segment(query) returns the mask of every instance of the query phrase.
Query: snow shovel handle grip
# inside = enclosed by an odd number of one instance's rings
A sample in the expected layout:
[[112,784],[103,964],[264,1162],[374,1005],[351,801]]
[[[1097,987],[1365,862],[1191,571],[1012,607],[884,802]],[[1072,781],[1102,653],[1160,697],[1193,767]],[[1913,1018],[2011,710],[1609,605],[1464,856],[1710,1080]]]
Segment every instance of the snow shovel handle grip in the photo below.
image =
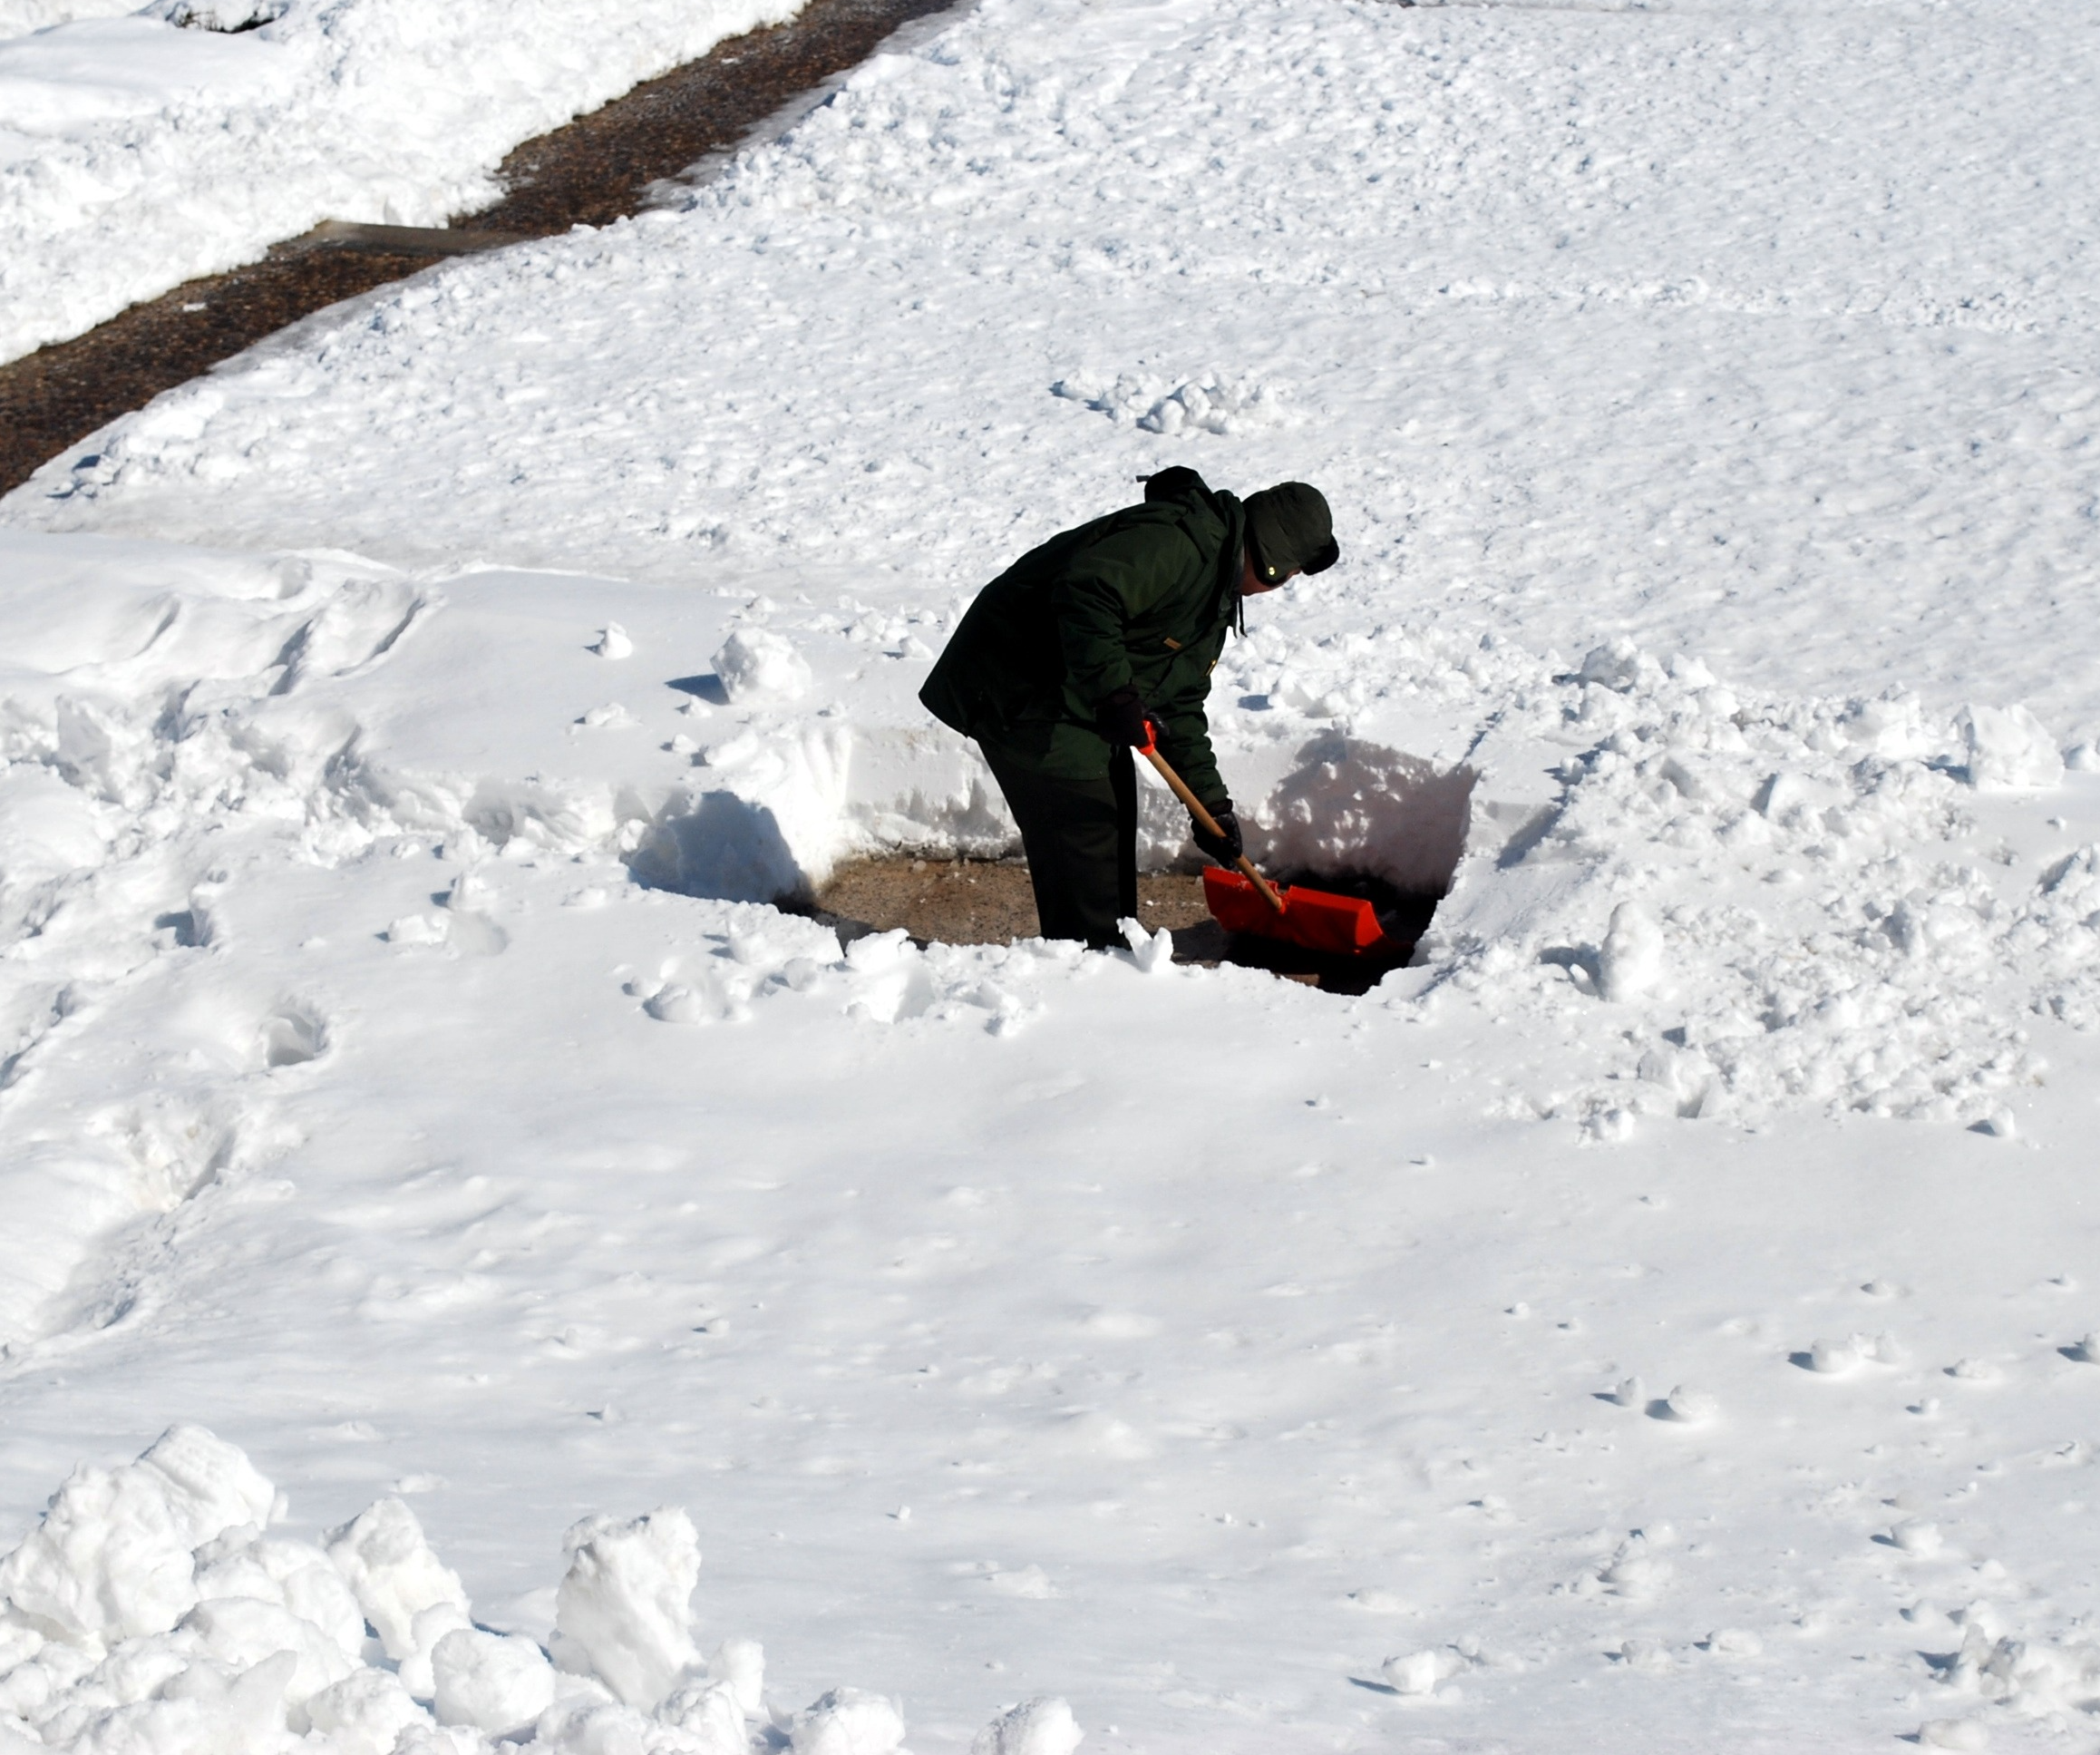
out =
[[[1210,835],[1221,837],[1221,832],[1215,819],[1154,746],[1149,745],[1141,751],[1204,831]],[[1285,904],[1281,897],[1261,874],[1249,859],[1243,854],[1236,861],[1236,866],[1253,884],[1267,903],[1280,916],[1285,911]]]

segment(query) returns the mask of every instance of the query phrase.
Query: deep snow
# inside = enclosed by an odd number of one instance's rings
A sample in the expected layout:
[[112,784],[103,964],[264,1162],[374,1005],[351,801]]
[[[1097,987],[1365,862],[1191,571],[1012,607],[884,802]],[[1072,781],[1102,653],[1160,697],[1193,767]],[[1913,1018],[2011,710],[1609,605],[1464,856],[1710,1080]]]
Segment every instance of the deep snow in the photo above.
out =
[[793,15],[799,0],[655,0],[589,8],[533,0],[157,0],[145,7],[0,0],[0,362],[69,336],[189,279],[234,268],[326,219],[433,226],[497,199],[493,172],[510,149],[743,32]]
[[[18,1529],[80,1456],[115,1465],[185,1419],[238,1442],[317,1531],[406,1493],[489,1627],[547,1641],[558,1617],[546,1560],[578,1517],[685,1506],[706,1553],[695,1639],[762,1638],[773,1722],[841,1685],[903,1699],[913,1748],[960,1749],[1006,1704],[1065,1696],[1095,1749],[1879,1747],[2072,1745],[2100,1684],[2089,1509],[2100,1323],[2087,1163],[2100,988],[2100,700],[2084,597],[2097,502],[2085,235],[2095,24],[2018,5],[1642,10],[997,0],[911,53],[887,56],[681,212],[445,268],[317,320],[115,426],[4,502],[5,909],[8,1513]],[[912,693],[977,582],[1171,459],[1240,490],[1300,474],[1335,498],[1345,565],[1259,603],[1217,672],[1218,737],[1258,857],[1454,884],[1415,966],[1353,1001],[1133,951],[852,944],[765,902],[870,848],[1002,849],[1011,829],[969,748],[926,721]],[[1177,811],[1150,795],[1146,857],[1187,858]]]

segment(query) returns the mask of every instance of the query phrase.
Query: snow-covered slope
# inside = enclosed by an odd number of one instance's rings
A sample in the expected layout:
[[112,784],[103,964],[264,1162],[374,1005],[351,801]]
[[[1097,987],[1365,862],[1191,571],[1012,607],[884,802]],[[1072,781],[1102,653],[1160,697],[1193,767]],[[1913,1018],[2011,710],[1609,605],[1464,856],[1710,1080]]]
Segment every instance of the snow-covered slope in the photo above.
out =
[[138,9],[130,0],[0,0],[0,41],[80,19],[122,15]]
[[432,226],[496,198],[492,172],[510,148],[739,33],[792,15],[796,0],[631,0],[585,8],[548,0],[158,0],[149,7],[73,6],[57,24],[33,8],[18,17],[1,7],[0,39],[0,362],[73,334],[185,280],[236,266],[327,218]]
[[[115,427],[7,501],[0,536],[6,1295],[0,1527],[20,1531],[79,1456],[118,1465],[180,1419],[209,1423],[323,1527],[406,1493],[488,1626],[558,1644],[545,1558],[580,1516],[686,1506],[709,1556],[694,1639],[762,1633],[775,1730],[839,1685],[902,1695],[914,1750],[962,1750],[1008,1703],[1069,1697],[1095,1749],[1817,1750],[2064,1746],[2100,1686],[2090,1550],[2100,1262],[2087,1192],[2100,994],[2100,642],[2083,607],[2100,471],[2085,238],[2097,28],[2077,11],[2008,4],[1642,9],[993,0],[914,53],[886,57],[680,213],[445,268],[317,320]],[[1259,856],[1454,884],[1417,964],[1356,1001],[1132,952],[841,942],[765,901],[873,846],[997,851],[1010,831],[977,758],[912,702],[969,591],[1026,542],[1134,494],[1133,475],[1173,460],[1240,490],[1299,475],[1334,496],[1345,564],[1257,603],[1215,678],[1219,743]],[[1148,795],[1146,857],[1183,857],[1177,812]]]
[[1840,691],[1903,681],[1950,708],[1982,688],[2033,703],[2067,744],[2100,732],[2076,665],[2100,467],[2088,168],[2100,153],[2100,25],[2085,9],[2017,1],[1634,12],[1366,4],[991,6],[921,54],[881,58],[780,144],[754,152],[689,212],[446,268],[120,421],[5,503],[17,523],[277,545],[342,543],[393,560],[443,560],[468,539],[483,557],[664,578],[852,579],[918,594],[972,590],[1011,548],[1121,500],[1137,471],[1184,460],[1230,483],[1298,474],[1325,486],[1352,538],[1334,593],[1457,619],[1579,656],[1609,634],[1700,653],[1738,682]]

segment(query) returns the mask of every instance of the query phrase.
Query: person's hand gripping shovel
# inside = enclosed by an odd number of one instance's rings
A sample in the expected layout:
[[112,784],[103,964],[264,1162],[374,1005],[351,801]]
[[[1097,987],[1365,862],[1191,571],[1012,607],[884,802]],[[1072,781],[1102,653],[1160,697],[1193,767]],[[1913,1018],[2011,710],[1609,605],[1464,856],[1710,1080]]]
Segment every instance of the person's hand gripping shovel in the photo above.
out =
[[1309,950],[1344,955],[1361,955],[1378,944],[1385,934],[1369,902],[1291,884],[1280,892],[1268,882],[1243,852],[1238,852],[1239,835],[1228,833],[1157,750],[1155,727],[1149,717],[1143,720],[1145,741],[1136,746],[1190,813],[1192,821],[1213,842],[1236,851],[1232,870],[1208,867],[1203,873],[1207,905],[1226,931],[1254,933],[1288,941]]

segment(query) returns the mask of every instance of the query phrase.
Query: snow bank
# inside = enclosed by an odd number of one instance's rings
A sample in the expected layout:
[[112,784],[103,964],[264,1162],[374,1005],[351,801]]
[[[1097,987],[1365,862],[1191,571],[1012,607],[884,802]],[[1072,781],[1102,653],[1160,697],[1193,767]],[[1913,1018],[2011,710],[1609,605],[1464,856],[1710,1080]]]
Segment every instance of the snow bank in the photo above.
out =
[[[91,549],[13,541],[17,661],[1,678],[17,780],[59,777],[82,799],[130,812],[261,790],[307,820],[316,843],[345,849],[397,830],[479,837],[494,848],[617,855],[647,882],[689,894],[750,902],[807,894],[846,856],[892,850],[989,854],[1014,851],[1017,834],[975,746],[929,722],[915,695],[954,613],[927,612],[875,622],[851,599],[831,610],[606,580],[562,581],[484,570],[407,573],[350,556],[205,557],[160,551],[198,575],[170,582],[161,560],[94,566]],[[1463,848],[1473,775],[1336,729],[1333,721],[1283,710],[1221,730],[1257,854],[1279,867],[1367,871],[1411,890],[1441,891]],[[1162,786],[1144,795],[1142,853],[1149,865],[1194,862],[1185,815]],[[791,693],[723,678],[753,657],[802,680]],[[1434,646],[1390,646],[1388,662],[1441,672],[1444,660]],[[631,656],[614,673],[602,655],[608,605]],[[1264,660],[1252,653],[1230,657],[1221,686],[1240,687]],[[1364,692],[1368,703],[1420,690],[1398,674]],[[688,673],[712,649],[715,675]]]
[[2052,844],[2047,804],[1991,807],[2009,765],[2031,800],[2064,773],[2054,741],[2026,708],[1972,707],[1942,717],[1901,689],[1866,699],[1743,700],[1695,658],[1660,664],[1626,641],[1595,648],[1573,676],[1534,675],[1532,706],[1499,714],[1473,759],[1490,768],[1553,775],[1555,791],[1515,824],[1483,815],[1421,955],[1430,985],[1492,996],[1496,1009],[1541,1020],[1569,1007],[1600,1006],[1625,1015],[1637,1048],[1606,1078],[1513,1100],[1514,1112],[1572,1115],[1607,1135],[1641,1114],[1749,1117],[1794,1105],[1977,1125],[2046,1070],[2029,1040],[2035,1019],[2100,1020],[2100,942],[2090,931],[2100,847]]
[[327,218],[433,227],[496,199],[492,172],[509,149],[742,32],[792,15],[797,0],[638,0],[611,7],[579,8],[555,1],[294,0],[231,9],[163,4],[135,12],[128,6],[4,0],[0,13],[0,362],[70,336],[190,278],[234,267]]
[[[395,951],[480,959],[506,949],[488,873],[537,860],[576,862],[643,885],[733,904],[806,892],[844,854],[897,844],[1005,850],[1015,835],[975,755],[950,735],[898,724],[876,694],[866,715],[803,719],[710,706],[689,671],[697,656],[720,649],[750,603],[650,587],[482,571],[413,577],[341,554],[261,557],[10,537],[0,695],[0,795],[9,806],[0,882],[0,1044],[11,1122],[26,1143],[0,1175],[16,1236],[38,1240],[0,1260],[0,1344],[34,1334],[64,1310],[69,1277],[95,1238],[181,1206],[209,1185],[268,1165],[299,1137],[282,1112],[285,1076],[326,1063],[336,1048],[327,1007],[263,970],[238,968],[240,892],[224,834],[265,836],[268,861],[333,869],[407,837],[445,858],[444,889],[373,923]],[[1075,946],[919,951],[891,933],[842,948],[829,929],[767,909],[723,905],[696,934],[622,977],[635,1010],[676,1026],[734,1020],[783,994],[886,1024],[929,1017],[1010,1035],[1040,1010],[1042,987],[1071,971]],[[170,995],[162,1021],[103,1055],[76,1057],[72,1045],[108,999],[143,988]],[[414,1625],[445,1599],[425,1594],[383,1627],[394,1661],[423,1665],[459,1617]],[[632,657],[612,668],[599,653],[608,603],[631,634]],[[862,660],[860,643],[839,636],[818,654],[829,668]],[[212,1018],[203,1054],[183,1034],[199,1008]],[[613,670],[632,709],[605,697]],[[578,905],[602,905],[608,892],[584,885]]]
[[[698,1547],[684,1511],[661,1511],[626,1525],[592,1518],[570,1533],[558,1666],[533,1640],[477,1626],[457,1577],[432,1554],[414,1515],[398,1499],[383,1499],[319,1546],[277,1532],[287,1507],[238,1449],[196,1426],[177,1426],[132,1463],[107,1471],[83,1465],[53,1497],[42,1522],[0,1565],[0,1746],[103,1755],[472,1755],[524,1742],[550,1755],[598,1755],[616,1748],[666,1755],[742,1755],[784,1717],[762,1704],[763,1657],[752,1641],[730,1641],[705,1662],[693,1641]],[[813,1755],[891,1755],[905,1735],[900,1708],[882,1696],[841,1687],[786,1721],[792,1749]],[[1043,1699],[1006,1711],[979,1740],[995,1755],[1069,1755],[1081,1738],[1065,1701]]]

